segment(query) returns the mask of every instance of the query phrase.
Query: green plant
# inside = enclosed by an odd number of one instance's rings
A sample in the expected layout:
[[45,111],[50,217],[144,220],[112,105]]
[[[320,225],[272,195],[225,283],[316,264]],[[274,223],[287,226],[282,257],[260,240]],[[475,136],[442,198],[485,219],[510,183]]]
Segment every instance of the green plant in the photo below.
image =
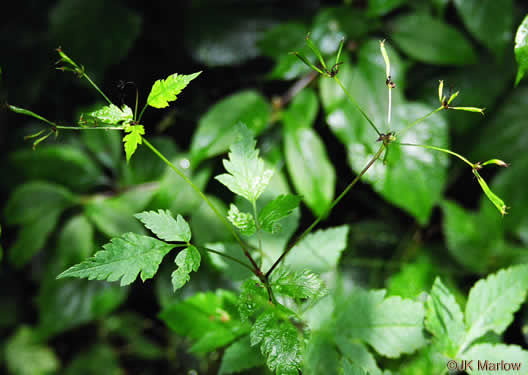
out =
[[[137,96],[135,109],[115,106],[88,77],[83,68],[59,50],[64,67],[87,79],[101,94],[109,105],[83,115],[77,126],[61,126],[27,110],[10,105],[10,110],[45,121],[51,129],[33,134],[34,147],[61,130],[119,130],[126,133],[123,139],[127,162],[140,147],[146,147],[186,182],[214,213],[234,239],[220,244],[203,245],[193,242],[191,227],[180,214],[175,219],[168,210],[136,212],[135,217],[158,238],[130,232],[113,239],[92,257],[69,268],[58,276],[117,281],[123,286],[133,283],[139,274],[143,282],[155,275],[164,256],[175,248],[181,248],[175,259],[176,267],[171,276],[174,291],[183,287],[200,266],[203,257],[212,257],[227,272],[236,273],[241,279],[254,274],[242,283],[240,297],[226,290],[196,294],[184,301],[165,307],[160,316],[173,330],[194,340],[191,351],[205,353],[227,346],[220,372],[231,373],[262,364],[263,359],[255,348],[259,347],[269,368],[279,374],[297,374],[302,367],[307,373],[382,373],[372,352],[368,350],[367,343],[380,357],[395,358],[423,349],[401,371],[410,373],[416,369],[439,373],[447,372],[445,359],[489,359],[528,363],[527,353],[518,347],[499,344],[496,335],[503,333],[526,297],[528,268],[524,265],[511,267],[479,281],[470,291],[464,315],[451,291],[438,278],[426,300],[386,296],[386,290],[366,290],[356,287],[351,291],[338,290],[329,295],[320,275],[335,268],[347,236],[346,226],[311,232],[373,166],[384,168],[378,161],[381,157],[391,169],[407,160],[402,146],[418,147],[453,155],[470,166],[485,194],[503,216],[506,210],[504,202],[490,189],[477,171],[487,164],[507,165],[498,159],[474,163],[445,147],[405,142],[408,131],[438,112],[451,109],[483,113],[479,108],[450,106],[459,92],[445,97],[441,80],[438,89],[439,106],[414,121],[402,120],[406,115],[422,111],[423,107],[404,103],[395,93],[396,109],[401,104],[405,110],[394,118],[392,114],[392,91],[397,83],[392,77],[389,58],[383,42],[380,50],[386,69],[385,82],[388,88],[387,126],[395,126],[383,133],[349,91],[345,79],[340,79],[342,40],[333,65],[327,64],[318,48],[307,38],[309,47],[320,61],[320,68],[300,52],[296,55],[313,70],[329,79],[321,83],[323,92],[330,93],[338,87],[357,111],[363,118],[376,134],[369,143],[382,142],[355,177],[337,198],[328,200],[328,195],[321,191],[303,198],[318,216],[294,241],[280,238],[301,201],[301,197],[291,194],[265,194],[274,172],[260,156],[252,132],[244,125],[237,125],[224,144],[230,144],[229,159],[224,160],[225,173],[215,178],[238,196],[225,216],[210,197],[146,138],[141,120],[146,107],[164,108],[199,74],[171,76],[154,84],[145,105],[138,115]],[[58,186],[32,184],[17,191],[10,201],[6,210],[13,223],[28,222],[40,215],[48,215],[53,224],[62,211],[79,203],[78,198]],[[288,130],[286,142],[296,143],[296,133],[303,132],[307,140],[316,143],[305,129],[288,125],[288,116],[296,116],[293,109],[285,115],[284,121]],[[15,353],[20,342],[32,342],[29,332],[22,330],[8,343],[7,353]],[[43,197],[39,209],[25,217],[27,198],[36,192]],[[204,153],[222,153],[224,146],[214,151],[208,146],[195,154],[195,161],[205,158]],[[303,248],[315,252],[323,261],[315,261],[301,256]],[[429,216],[417,205],[409,209],[422,221]],[[38,250],[38,244],[22,258],[15,252],[14,258],[23,263]],[[76,224],[83,230],[82,218]],[[322,100],[334,100],[330,94]],[[49,354],[42,350],[42,358]]]

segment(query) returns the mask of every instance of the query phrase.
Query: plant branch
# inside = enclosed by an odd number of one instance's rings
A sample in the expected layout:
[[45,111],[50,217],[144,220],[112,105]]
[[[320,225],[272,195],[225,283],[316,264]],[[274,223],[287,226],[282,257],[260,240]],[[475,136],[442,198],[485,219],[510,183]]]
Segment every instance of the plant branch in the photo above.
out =
[[409,124],[400,132],[399,133],[400,136],[405,133],[405,132],[419,123],[423,121],[432,115],[444,109],[444,108],[445,107],[441,106],[437,108],[424,116],[416,120]]
[[344,86],[336,75],[333,78],[338,84],[341,88],[348,98],[356,108],[369,123],[371,126],[380,137],[382,135],[373,122],[360,106],[357,102]]
[[216,254],[231,260],[231,261],[235,262],[244,267],[248,269],[252,272],[254,272],[254,270],[251,266],[232,256],[221,252],[216,250],[201,246],[194,246],[201,250]]
[[467,159],[461,155],[457,153],[450,150],[434,146],[417,144],[407,143],[403,143],[395,142],[393,143],[398,144],[404,146],[423,147],[422,148],[430,149],[450,154],[458,158],[467,164],[473,169],[478,169],[478,166],[473,163],[472,163]]
[[201,198],[211,209],[215,214],[229,230],[240,245],[245,255],[249,260],[254,268],[253,271],[260,279],[263,274],[255,261],[247,249],[246,246],[229,222],[227,220],[218,210],[214,205],[197,186],[178,168],[171,162],[146,139],[142,137],[142,140],[148,148],[166,164],[184,180]]
[[355,177],[343,191],[331,204],[325,211],[325,212],[316,219],[300,236],[296,238],[296,240],[289,244],[280,256],[274,263],[266,273],[266,280],[270,276],[273,271],[295,246],[297,244],[309,234],[313,229],[323,218],[327,217],[332,210],[340,201],[360,179],[368,170],[382,154],[386,146],[385,144],[382,144],[380,148],[359,174]]
[[253,201],[252,204],[255,223],[257,233],[258,243],[258,249],[260,253],[261,258],[259,264],[261,268],[264,256],[264,254],[262,244],[262,240],[260,224],[256,205],[256,201]]

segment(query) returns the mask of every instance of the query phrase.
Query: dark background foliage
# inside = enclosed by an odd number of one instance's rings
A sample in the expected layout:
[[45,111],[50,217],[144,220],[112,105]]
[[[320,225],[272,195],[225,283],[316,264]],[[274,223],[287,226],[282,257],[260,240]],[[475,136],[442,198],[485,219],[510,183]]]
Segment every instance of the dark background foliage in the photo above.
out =
[[[393,69],[401,69],[406,78],[399,87],[409,101],[435,103],[438,79],[446,79],[446,89],[461,90],[460,104],[486,107],[486,116],[463,113],[442,114],[448,125],[451,148],[477,161],[498,156],[513,164],[508,171],[484,171],[484,176],[501,195],[513,213],[503,221],[485,197],[468,168],[452,159],[430,215],[421,216],[363,182],[337,206],[323,227],[350,224],[348,246],[339,266],[346,277],[373,288],[388,287],[389,293],[413,297],[430,288],[434,276],[442,273],[463,296],[475,280],[499,268],[526,260],[528,222],[523,213],[528,203],[523,187],[528,182],[525,123],[528,93],[526,83],[513,87],[516,69],[513,53],[513,35],[528,7],[523,1],[514,1],[510,10],[499,7],[494,17],[468,12],[451,0],[341,1],[204,0],[162,2],[116,1],[14,1],[4,10],[0,30],[1,101],[30,109],[61,124],[76,122],[80,112],[103,102],[97,93],[76,77],[54,69],[58,45],[81,64],[113,101],[133,107],[137,88],[141,104],[154,81],[176,72],[186,74],[202,70],[202,75],[187,87],[175,104],[165,111],[147,111],[143,119],[147,133],[160,137],[158,141],[172,157],[187,151],[201,117],[219,100],[245,89],[256,90],[270,101],[284,100],[291,86],[308,73],[300,67],[287,72],[279,67],[290,48],[302,48],[305,31],[312,31],[316,42],[333,44],[322,37],[347,36],[348,65],[357,64],[359,51],[371,40],[385,39],[401,58],[393,58]],[[163,282],[137,282],[123,293],[111,286],[106,295],[100,290],[86,291],[90,284],[71,284],[71,290],[53,291],[51,274],[71,264],[67,248],[76,246],[81,237],[64,238],[60,229],[87,210],[69,206],[58,216],[56,228],[43,237],[42,251],[20,265],[10,253],[21,231],[5,213],[1,218],[3,255],[0,265],[0,335],[10,338],[22,325],[36,327],[37,341],[47,343],[70,373],[92,373],[88,363],[100,361],[130,374],[183,373],[195,368],[205,375],[217,373],[222,351],[202,356],[188,354],[189,341],[170,332],[156,317],[161,307],[199,291],[233,286],[214,266],[201,271],[182,292],[174,295]],[[31,155],[31,143],[23,137],[42,126],[33,120],[2,110],[0,114],[0,146],[2,150],[0,192],[4,208],[16,187],[37,179],[64,185],[82,199],[120,196],[134,188],[157,189],[165,168],[140,151],[130,165],[104,147],[90,146],[91,141],[76,134],[62,132],[57,140],[49,139]],[[326,123],[331,110],[320,90],[316,92],[322,104],[313,127],[323,142],[336,174],[336,192],[340,192],[355,175],[344,142]],[[140,195],[100,211],[94,207],[86,227],[79,223],[79,231],[95,231],[87,256],[122,228],[133,229],[132,214],[121,206],[153,197]],[[416,31],[401,19],[414,14],[429,14],[454,28],[469,42],[472,53],[461,52],[451,33],[443,34],[424,18]],[[269,126],[258,136],[262,152],[270,160],[283,160],[281,126]],[[503,340],[527,347],[521,332],[527,320],[521,311]],[[201,163],[204,182],[222,170],[219,156]],[[205,190],[228,204],[233,197],[212,179]],[[195,223],[197,234],[201,224],[218,231],[219,238],[204,237],[201,242],[226,239],[205,213]],[[77,152],[42,157],[42,150],[63,145],[82,151]],[[299,229],[309,225],[318,209],[302,207]],[[169,191],[169,196],[141,208],[178,207]],[[395,195],[412,195],[413,185],[394,186]],[[427,38],[433,38],[441,49],[429,52]],[[77,311],[79,320],[58,311],[62,308]],[[76,310],[71,301],[82,305],[84,297],[90,306]],[[67,321],[63,327],[54,327],[56,316]],[[36,207],[43,204],[37,195],[29,204]],[[280,25],[297,25],[281,34]],[[109,221],[117,230],[101,230]],[[289,173],[287,179],[293,191],[295,183]],[[119,218],[129,215],[131,219],[122,223]],[[87,295],[76,295],[81,286]],[[301,40],[292,39],[298,30]],[[110,135],[106,142],[116,144]],[[50,162],[56,168],[44,169]],[[122,90],[119,81],[128,83]]]

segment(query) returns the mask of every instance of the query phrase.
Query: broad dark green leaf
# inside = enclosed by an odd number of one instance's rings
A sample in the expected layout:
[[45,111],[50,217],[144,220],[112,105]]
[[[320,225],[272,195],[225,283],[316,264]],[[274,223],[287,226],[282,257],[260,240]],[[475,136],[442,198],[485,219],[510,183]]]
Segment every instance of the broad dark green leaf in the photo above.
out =
[[223,161],[224,168],[229,172],[214,177],[220,182],[236,194],[243,197],[254,204],[271,180],[274,170],[265,168],[264,160],[259,157],[259,151],[256,147],[256,142],[248,128],[244,124],[240,124],[235,127],[238,134],[235,142],[231,145],[229,155],[229,160],[225,159]]
[[516,80],[516,85],[518,84],[528,70],[528,14],[516,31],[515,44],[514,50],[518,66],[518,70]]
[[465,38],[463,34],[453,27],[436,18],[432,17],[426,13],[417,12],[403,15],[394,20],[391,26],[391,37],[395,44],[411,57],[421,62],[439,65],[460,65],[473,64],[477,62],[477,58],[470,42]]
[[465,311],[465,317],[467,330],[465,342],[471,342],[480,337],[489,331],[492,331],[498,334],[502,334],[513,321],[513,314],[518,310],[525,299],[528,289],[528,265],[525,264],[504,269],[477,282],[470,291]]
[[78,264],[71,267],[57,276],[58,279],[66,277],[88,278],[90,280],[100,280],[117,281],[121,279],[120,285],[123,286],[133,283],[140,272],[142,281],[153,277],[157,271],[160,264],[163,258],[174,246],[150,237],[131,233],[127,233],[118,238],[114,238],[92,257]]
[[260,55],[260,51],[256,43],[270,27],[276,23],[272,16],[273,9],[265,6],[261,3],[252,4],[236,3],[221,4],[217,2],[206,2],[195,2],[189,8],[189,12],[184,15],[186,22],[185,35],[188,48],[195,60],[210,67],[239,65]]
[[84,152],[78,148],[65,144],[60,145],[43,145],[39,147],[35,151],[28,149],[18,150],[9,156],[10,162],[14,169],[14,174],[22,176],[27,179],[44,180],[60,184],[75,190],[84,191],[104,183],[106,180],[100,167]]
[[269,298],[265,287],[254,278],[252,277],[244,282],[241,287],[241,292],[238,301],[237,306],[240,317],[243,322],[246,322],[264,308],[266,307],[269,302]]
[[[155,209],[169,209],[171,212],[186,215],[191,213],[204,202],[193,188],[182,180],[183,179],[171,169],[167,167],[159,178],[159,188],[154,194],[148,207]],[[204,168],[197,171],[194,171],[188,160],[185,156],[179,156],[171,160],[175,165],[179,166],[180,170],[188,177],[189,177],[198,188],[203,191],[210,178],[211,172],[210,168]],[[139,158],[135,158],[132,163]]]
[[281,227],[279,221],[292,213],[299,205],[301,198],[293,195],[288,194],[286,195],[281,195],[264,206],[259,213],[259,220],[261,228],[266,231],[272,233],[279,232]]
[[[460,358],[468,361],[473,360],[473,369],[467,369],[468,374],[473,375],[490,375],[514,373],[516,372],[521,373],[528,362],[528,351],[517,345],[511,345],[499,344],[495,345],[489,344],[476,344],[463,354]],[[482,364],[482,368],[478,368],[478,364]]]
[[[82,131],[80,136],[88,149],[100,163],[114,171],[118,171],[119,164],[122,158],[121,143],[121,138],[120,131]],[[41,147],[38,151],[42,151]]]
[[60,366],[60,361],[51,348],[40,342],[34,331],[29,326],[21,326],[15,332],[5,343],[5,362],[10,373],[18,375],[37,375],[53,373],[59,370]]
[[513,37],[513,30],[514,4],[513,0],[505,0],[498,2],[491,0],[454,0],[455,5],[464,23],[475,39],[479,41],[489,48],[500,60],[509,46]]
[[303,375],[305,371],[307,375],[329,374],[332,373],[339,374],[339,360],[340,356],[335,345],[335,339],[333,334],[325,331],[314,331],[310,336],[304,355],[304,360]]
[[91,375],[99,372],[103,369],[107,375],[123,375],[124,373],[120,366],[118,355],[110,345],[99,343],[82,352],[73,358],[73,359],[64,370],[64,375]]
[[311,30],[310,37],[320,50],[323,55],[333,54],[337,51],[340,43],[343,38],[350,40],[356,40],[365,36],[369,31],[377,26],[377,22],[373,21],[368,21],[362,12],[360,12],[357,8],[348,6],[340,6],[338,7],[332,7],[324,8],[318,12],[314,19]]
[[308,269],[314,272],[321,273],[327,272],[335,269],[342,253],[346,248],[349,229],[347,225],[343,226],[318,230],[308,235],[292,249],[285,260],[285,264],[295,270],[301,270]]
[[118,3],[109,3],[103,0],[97,0],[87,3],[81,0],[60,0],[49,13],[49,19],[51,38],[52,43],[56,45],[60,44],[67,48],[68,54],[78,63],[87,67],[89,72],[94,72],[94,77],[99,78],[101,73],[110,66],[119,62],[129,51],[140,32],[141,26],[141,18],[138,13]]
[[[161,179],[165,172],[173,175],[174,179],[177,183],[173,183],[171,188],[175,189],[174,185],[183,183],[183,180],[169,167],[160,160],[151,150],[146,147],[139,147],[134,154],[136,156],[129,161],[122,163],[121,168],[120,184],[127,186],[142,184],[148,182],[157,182]],[[185,172],[189,172],[189,164],[185,157],[180,154],[178,148],[173,139],[166,137],[149,137],[149,142],[156,148],[169,160],[177,163],[176,165]],[[120,149],[120,159],[122,158]]]
[[274,312],[270,311],[262,314],[256,321],[252,328],[250,337],[252,346],[260,344],[262,353],[267,359],[266,363],[270,370],[282,375],[297,375],[301,365],[301,350],[298,333],[294,326],[288,321],[280,321],[276,316]]
[[308,128],[312,127],[317,115],[319,108],[318,99],[314,91],[310,88],[306,88],[297,94],[288,108],[282,114],[281,120],[287,128],[292,130],[302,128]]
[[328,157],[326,149],[324,144],[316,132],[310,128],[300,128],[293,130],[286,129],[284,136],[284,151],[286,159],[286,164],[296,190],[303,198],[303,200],[314,213],[317,216],[322,215],[331,203],[335,193],[336,173],[334,168]]
[[215,292],[198,293],[182,302],[178,302],[164,308],[159,316],[172,330],[178,334],[189,338],[196,341],[190,350],[199,353],[206,353],[227,345],[239,337],[249,332],[249,326],[240,322],[237,318],[238,314],[236,310],[236,296],[231,292],[223,290],[218,290]]
[[274,290],[281,294],[297,299],[309,298],[312,299],[318,298],[322,296],[326,293],[326,288],[323,282],[318,275],[308,270],[300,271],[290,271],[285,267],[275,270],[271,283]]
[[240,122],[245,124],[256,136],[267,127],[270,120],[271,110],[270,106],[264,97],[257,92],[252,90],[246,90],[234,94],[225,98],[218,102],[200,119],[197,130],[194,132],[191,147],[191,159],[195,164],[206,158],[212,157],[227,151],[230,145],[236,140],[237,136],[236,124]]
[[51,280],[42,286],[38,297],[39,317],[38,333],[40,337],[49,338],[63,332],[96,319],[104,317],[121,305],[125,301],[129,290],[106,282],[96,282],[85,280]]
[[345,338],[337,332],[336,340],[336,344],[348,364],[358,368],[366,374],[375,375],[381,375],[382,373],[377,365],[374,357],[363,344]]
[[224,353],[219,371],[219,375],[239,373],[244,370],[263,365],[266,361],[258,349],[250,345],[249,336],[246,336],[227,347]]
[[43,182],[30,182],[19,187],[13,192],[5,208],[4,214],[7,223],[22,225],[15,242],[9,250],[9,257],[12,264],[18,267],[22,266],[28,262],[44,245],[48,237],[55,227],[60,216],[65,209],[74,205],[77,198],[65,188],[61,186]]
[[147,211],[134,215],[138,219],[159,238],[166,241],[176,241],[188,243],[191,239],[191,231],[189,225],[181,215],[178,215],[175,220],[168,210],[158,210],[158,212],[152,211]]
[[43,216],[55,210],[61,211],[74,204],[77,198],[67,189],[59,185],[43,182],[30,182],[16,188],[16,189],[11,195],[4,210],[4,216],[8,224],[26,224],[38,221]]
[[367,14],[370,16],[382,16],[394,10],[395,9],[404,5],[409,1],[407,0],[369,0],[368,3]]
[[446,201],[442,205],[444,215],[443,230],[446,237],[448,252],[462,265],[473,272],[484,273],[490,269],[511,264],[516,259],[522,259],[522,250],[516,248],[504,242],[503,227],[501,216],[495,211],[493,216],[484,211],[475,213],[466,211],[454,202]]
[[134,356],[140,359],[153,360],[161,360],[164,356],[164,349],[160,343],[150,336],[148,331],[151,327],[153,322],[149,319],[137,313],[129,312],[123,312],[106,318],[101,323],[106,334],[112,337],[116,336],[126,341],[127,354]]
[[473,159],[483,161],[492,158],[498,158],[509,163],[515,163],[518,159],[522,158],[525,152],[525,145],[528,140],[528,134],[525,130],[526,109],[528,105],[528,87],[523,87],[513,91],[502,103],[495,113],[492,114],[490,119],[482,130],[476,133],[475,137],[472,139],[473,147],[469,156]]
[[47,272],[52,274],[45,276],[50,276],[55,283],[55,274],[72,265],[80,262],[92,255],[96,248],[94,236],[94,228],[85,215],[80,214],[69,218],[62,227],[57,242],[56,251],[52,257],[51,263],[48,267]]
[[409,300],[405,300],[400,297],[391,297],[385,298],[385,290],[374,290],[368,291],[355,288],[346,298],[337,309],[337,330],[345,337],[357,340],[361,340],[371,345],[378,353],[391,358],[399,357],[402,353],[411,353],[426,344],[423,329],[424,309],[422,303]]
[[422,255],[417,260],[403,264],[400,270],[391,276],[386,282],[388,294],[401,296],[403,298],[416,298],[423,292],[425,292],[430,289],[433,284],[434,276],[437,271],[433,264],[433,260],[428,256]]
[[[200,205],[195,208],[192,212],[189,220],[194,239],[193,244],[203,245],[209,243],[221,241],[224,242],[232,241],[232,236],[221,219],[213,212],[209,205],[202,201]],[[219,199],[215,196],[207,195],[207,197],[213,204],[216,208],[223,216],[227,216],[228,210],[224,202]],[[203,228],[208,228],[204,232]]]
[[435,281],[430,294],[427,299],[426,304],[425,326],[429,332],[433,334],[436,340],[436,349],[441,350],[444,355],[454,358],[463,342],[465,331],[464,316],[454,296],[438,277]]
[[148,105],[157,108],[164,108],[169,106],[168,102],[174,101],[177,99],[177,95],[193,80],[199,76],[201,72],[198,72],[188,75],[177,74],[177,73],[171,75],[164,79],[157,80],[152,87],[147,100]]
[[[363,179],[371,183],[374,189],[390,202],[404,209],[415,217],[424,226],[428,221],[433,207],[441,198],[447,175],[447,157],[442,153],[415,147],[407,147],[391,144],[386,166],[379,160],[368,170]],[[321,95],[327,115],[326,119],[331,129],[347,148],[349,163],[357,174],[364,168],[374,155],[380,144],[376,142],[377,135],[355,107],[347,101],[340,87],[333,80],[323,80],[321,84]],[[343,84],[356,99],[382,132],[386,132],[387,87],[379,82],[384,82],[385,69],[378,42],[369,42],[360,50],[359,65],[353,68],[347,63],[342,67],[339,76]],[[441,117],[432,116],[405,133],[399,135],[406,125],[432,111],[435,108],[416,103],[405,103],[400,91],[397,89],[392,92],[392,121],[391,130],[395,131],[398,142],[406,143],[431,144],[440,147],[448,147],[447,138],[447,125]],[[389,47],[388,51],[396,82],[405,81],[403,71],[398,69],[399,63],[398,55]]]
[[273,27],[267,31],[259,41],[257,45],[264,55],[275,59],[276,63],[270,75],[270,79],[281,79],[290,80],[298,77],[303,74],[309,72],[310,68],[289,52],[298,51],[308,55],[308,48],[305,44],[305,38],[309,30],[307,26],[298,22],[286,22]]
[[140,233],[141,234],[146,232],[144,228],[141,224],[133,215],[141,211],[145,208],[155,191],[153,186],[138,186],[129,190],[122,194],[114,197],[108,197],[101,195],[92,197],[85,206],[85,214],[96,227],[100,231],[109,237],[116,237],[128,232]]

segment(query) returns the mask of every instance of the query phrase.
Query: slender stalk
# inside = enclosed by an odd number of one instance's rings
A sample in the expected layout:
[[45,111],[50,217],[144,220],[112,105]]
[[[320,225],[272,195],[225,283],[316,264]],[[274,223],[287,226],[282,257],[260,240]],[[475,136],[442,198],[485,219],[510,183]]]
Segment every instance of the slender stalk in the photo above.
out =
[[261,267],[263,262],[264,254],[262,245],[262,241],[261,230],[257,212],[256,201],[253,201],[252,204],[253,210],[256,229],[258,241],[258,248],[261,257],[259,267]]
[[423,121],[432,115],[440,111],[445,108],[442,106],[441,106],[437,108],[424,116],[414,121],[408,125],[401,131],[399,133],[400,137],[402,135],[408,130],[419,123]]
[[145,111],[148,106],[148,103],[146,103],[142,109],[139,116],[136,120],[138,123],[141,122],[142,117]]
[[423,148],[430,149],[442,152],[447,153],[456,157],[463,161],[467,164],[473,169],[475,169],[478,167],[473,163],[472,163],[467,159],[461,155],[457,153],[450,150],[434,146],[417,144],[405,143],[393,142],[396,144],[407,146],[421,147]]
[[391,119],[392,101],[392,90],[389,86],[388,91],[388,122],[389,128],[390,130]]
[[103,96],[103,97],[110,105],[113,104],[112,102],[100,89],[90,78],[84,71],[82,74],[82,75],[99,93],[99,94]]
[[378,135],[378,137],[382,135],[373,122],[369,117],[363,110],[357,102],[344,86],[336,75],[333,78],[338,84],[341,88],[348,98],[356,108],[369,123]]
[[254,272],[254,269],[249,265],[234,257],[216,250],[201,246],[194,246],[204,251],[210,252],[226,258],[231,260],[231,261],[235,262],[244,267],[248,269],[252,272]]
[[67,126],[63,126],[55,125],[53,126],[57,129],[72,130],[123,130],[123,127],[85,127]]
[[300,242],[304,237],[310,233],[313,229],[323,218],[327,217],[330,212],[360,179],[368,170],[382,154],[386,144],[382,144],[380,148],[359,174],[355,177],[343,191],[331,204],[325,211],[322,215],[321,215],[298,237],[291,243],[286,248],[280,256],[265,274],[266,278],[268,278],[274,270],[280,263],[288,254],[296,244]]
[[215,214],[229,230],[233,236],[240,245],[245,255],[249,260],[254,268],[253,272],[260,277],[261,273],[260,269],[251,255],[248,251],[244,243],[231,225],[227,220],[218,210],[214,205],[196,185],[178,168],[171,162],[152,145],[147,139],[143,138],[142,142],[157,156],[174,171],[191,187],[212,210]]

